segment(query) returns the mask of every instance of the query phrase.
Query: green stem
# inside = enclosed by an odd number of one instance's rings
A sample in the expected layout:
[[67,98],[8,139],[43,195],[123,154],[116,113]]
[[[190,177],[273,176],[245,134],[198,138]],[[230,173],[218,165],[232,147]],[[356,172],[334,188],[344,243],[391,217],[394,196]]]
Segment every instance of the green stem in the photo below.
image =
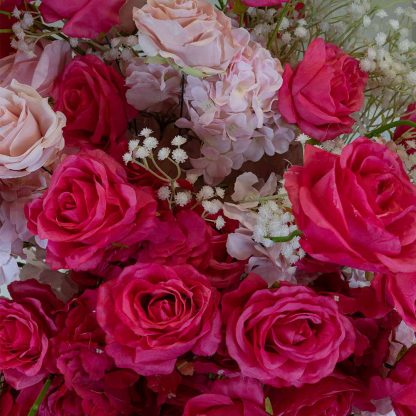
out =
[[45,382],[39,394],[31,408],[27,416],[36,416],[40,406],[42,403],[50,387],[52,381],[52,377],[48,377]]
[[10,29],[0,29],[0,34],[10,34],[14,32]]
[[288,242],[295,238],[295,237],[302,236],[302,232],[298,230],[293,231],[293,232],[286,236],[272,237],[266,237],[276,243]]
[[384,132],[396,127],[401,126],[407,126],[411,127],[416,128],[416,123],[409,120],[398,120],[385,125],[378,128],[366,134],[366,137],[371,138],[376,137],[383,133]]
[[281,24],[284,18],[289,10],[290,6],[290,0],[285,4],[285,5],[282,10],[282,12],[279,17],[276,23],[276,25],[272,34],[269,38],[268,41],[267,45],[267,49],[271,49],[272,42],[273,42],[277,35]]
[[11,13],[3,10],[0,10],[0,15],[4,15],[8,17],[9,18],[11,18]]

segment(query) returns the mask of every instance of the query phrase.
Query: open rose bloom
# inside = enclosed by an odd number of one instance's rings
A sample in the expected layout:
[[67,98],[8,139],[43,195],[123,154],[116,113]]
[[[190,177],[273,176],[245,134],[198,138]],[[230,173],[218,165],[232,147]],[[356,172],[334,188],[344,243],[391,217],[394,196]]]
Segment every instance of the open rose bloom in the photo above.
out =
[[377,0],[332,1],[312,0],[46,0],[38,1],[0,0],[0,416],[416,416],[416,44],[410,35],[416,12],[404,6],[384,11]]

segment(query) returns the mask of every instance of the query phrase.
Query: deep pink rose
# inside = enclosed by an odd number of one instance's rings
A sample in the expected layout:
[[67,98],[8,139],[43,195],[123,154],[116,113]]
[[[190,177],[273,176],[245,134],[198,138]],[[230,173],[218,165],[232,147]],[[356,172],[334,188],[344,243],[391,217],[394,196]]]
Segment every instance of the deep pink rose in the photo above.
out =
[[304,166],[293,166],[285,175],[285,186],[288,192],[298,228],[304,233],[300,245],[311,256],[319,260],[371,271],[416,272],[416,187],[410,182],[399,157],[385,146],[364,138],[360,138],[344,148],[340,156],[324,151],[312,146],[307,146],[305,151]]
[[143,189],[128,184],[124,168],[107,154],[99,150],[89,150],[76,155],[68,156],[58,167],[52,176],[49,188],[41,198],[35,200],[26,207],[26,215],[29,221],[28,228],[42,239],[48,239],[47,252],[47,260],[53,269],[66,268],[77,270],[91,270],[98,266],[111,251],[119,245],[129,246],[147,237],[152,228],[155,216],[156,203],[152,195]]
[[332,298],[320,296],[310,289],[302,286],[283,286],[278,289],[270,289],[261,277],[250,274],[240,285],[238,289],[225,295],[222,304],[223,320],[226,326],[226,341],[229,354],[238,363],[243,375],[257,379],[264,383],[278,387],[289,386],[300,386],[306,383],[315,383],[332,373],[337,363],[347,358],[353,352],[355,344],[355,334],[351,322],[339,312],[336,302]]
[[371,390],[374,400],[381,400],[387,398],[391,401],[396,416],[412,416],[416,414],[416,398],[415,394],[416,388],[416,346],[412,346],[398,362],[389,374],[387,378],[376,377],[371,380]]
[[117,145],[123,139],[128,128],[128,121],[136,115],[136,110],[128,104],[125,97],[126,89],[124,85],[124,78],[113,68],[107,65],[97,57],[93,55],[86,55],[75,58],[66,68],[57,80],[52,94],[55,101],[55,109],[64,113],[67,118],[67,124],[64,133],[66,143],[73,146],[106,147]]
[[245,262],[234,260],[227,255],[226,244],[227,234],[220,235],[208,225],[198,214],[191,210],[182,210],[175,217],[169,216],[163,221],[159,221],[157,228],[158,232],[152,235],[152,239],[144,243],[138,258],[141,262],[175,265],[189,264],[210,279],[212,285],[218,288],[224,288],[238,282],[245,269]]
[[355,122],[351,115],[361,109],[364,99],[364,89],[368,78],[367,74],[360,70],[359,61],[346,54],[335,45],[326,43],[323,39],[317,38],[310,44],[303,59],[295,69],[286,64],[283,76],[283,85],[279,92],[278,109],[288,123],[297,124],[302,131],[317,140],[323,141],[332,139],[344,133],[350,133]]
[[49,286],[43,285],[34,280],[17,281],[7,286],[13,300],[0,298],[0,369],[9,385],[16,389],[21,389],[36,384],[48,374],[49,346],[49,338],[57,331],[53,318],[54,313],[63,306],[52,292]]
[[191,351],[198,355],[209,356],[216,352],[220,339],[219,295],[206,278],[190,266],[167,267],[154,264],[144,264],[126,268],[119,277],[100,286],[97,309],[97,320],[107,335],[107,353],[113,357],[118,367],[130,368],[143,375],[170,374],[174,369],[176,358],[185,353]]
[[104,8],[101,0],[74,0],[69,3],[64,0],[42,0],[40,7],[40,11],[45,22],[50,23],[62,20],[66,21],[62,30],[67,36],[78,38],[96,38],[100,33],[109,31],[111,27],[119,23],[119,12],[126,0],[106,0]]
[[300,388],[288,388],[276,390],[269,395],[271,402],[274,416],[349,416],[352,411],[353,400],[355,395],[360,393],[363,389],[359,382],[353,378],[339,374],[335,374],[321,380],[315,384],[305,385]]
[[267,416],[265,409],[263,390],[261,384],[254,380],[246,379],[231,379],[215,382],[208,393],[199,395],[192,398],[188,401],[183,412],[183,416],[194,416],[198,415],[211,416],[227,415],[232,416]]

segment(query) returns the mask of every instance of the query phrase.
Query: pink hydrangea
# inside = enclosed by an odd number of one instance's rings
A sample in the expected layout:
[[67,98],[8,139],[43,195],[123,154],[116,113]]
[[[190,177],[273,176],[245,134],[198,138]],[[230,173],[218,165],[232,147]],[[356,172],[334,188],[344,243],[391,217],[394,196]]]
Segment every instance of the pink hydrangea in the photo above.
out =
[[157,64],[146,64],[143,59],[137,58],[128,65],[126,72],[126,85],[128,89],[126,93],[127,102],[135,108],[141,110],[159,112],[166,112],[173,109],[179,103],[181,90],[181,77],[178,71],[167,65]]
[[[246,160],[259,161],[264,154],[271,155],[287,152],[289,144],[294,138],[294,132],[281,125],[280,116],[276,111],[277,93],[282,85],[282,70],[279,60],[272,57],[270,52],[255,42],[251,42],[233,62],[225,73],[205,79],[188,76],[184,97],[190,119],[181,119],[177,122],[178,127],[191,128],[203,142],[203,159],[218,161],[223,156],[231,162],[221,163],[222,167],[217,169],[209,164],[197,159],[193,161],[194,167],[204,171],[206,180],[211,183],[222,179],[233,169],[239,169]],[[230,166],[225,170],[223,166]]]

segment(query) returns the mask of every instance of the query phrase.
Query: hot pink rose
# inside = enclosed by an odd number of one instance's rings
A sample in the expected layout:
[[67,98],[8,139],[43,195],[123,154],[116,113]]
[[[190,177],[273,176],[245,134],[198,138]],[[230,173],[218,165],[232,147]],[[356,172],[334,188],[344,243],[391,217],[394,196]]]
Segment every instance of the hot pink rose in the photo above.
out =
[[77,270],[91,270],[98,266],[109,253],[119,245],[128,246],[146,238],[151,231],[155,217],[156,203],[152,195],[145,190],[128,184],[124,168],[107,154],[99,150],[90,150],[76,155],[68,156],[58,167],[53,174],[49,188],[41,198],[35,200],[26,207],[26,214],[30,231],[43,239],[48,239],[47,252],[47,261],[53,269],[66,268]]
[[301,63],[294,69],[286,65],[283,76],[283,85],[279,92],[278,108],[280,112],[288,123],[297,124],[302,131],[317,140],[323,141],[332,139],[344,133],[352,132],[352,127],[355,121],[350,115],[360,110],[364,100],[364,89],[368,78],[367,74],[360,70],[358,61],[345,53],[335,45],[326,43],[323,39],[317,38],[310,44]]
[[143,244],[138,255],[138,260],[141,262],[171,265],[178,265],[189,264],[206,276],[214,287],[221,288],[227,287],[234,283],[238,282],[245,269],[245,262],[233,260],[227,253],[226,248],[227,234],[219,234],[208,225],[198,214],[191,210],[182,210],[174,217],[170,217],[158,222],[157,228],[158,232],[153,234],[150,239]]
[[107,65],[97,57],[93,55],[78,56],[67,66],[62,74],[57,80],[52,94],[55,100],[55,109],[63,112],[67,118],[67,125],[64,131],[66,143],[74,146],[105,147],[116,144],[123,139],[128,128],[128,121],[136,115],[137,111],[127,104],[125,96],[126,89],[124,85],[124,78],[113,68]]
[[360,394],[363,388],[356,379],[339,374],[335,374],[323,379],[316,384],[306,385],[298,389],[294,388],[288,388],[276,390],[269,395],[271,402],[274,416],[325,416],[329,415],[338,416],[349,416],[352,410],[354,395]]
[[119,277],[100,286],[97,309],[98,322],[107,334],[107,353],[114,358],[117,365],[122,368],[130,368],[143,375],[168,374],[174,370],[176,359],[184,353],[191,351],[198,355],[209,356],[216,352],[220,339],[220,318],[218,309],[219,295],[206,278],[189,266],[166,267],[154,264],[145,264],[126,268]]
[[194,416],[198,415],[211,416],[227,415],[232,416],[267,416],[264,403],[264,396],[262,386],[254,380],[246,379],[231,379],[222,381],[216,381],[207,393],[196,396],[192,398],[187,402],[182,416]]
[[249,34],[245,29],[232,27],[231,19],[221,12],[215,9],[213,5],[204,0],[148,0],[147,4],[140,9],[134,8],[133,17],[139,30],[139,43],[147,56],[160,56],[173,62],[180,67],[190,67],[210,75],[223,72],[226,70],[232,59],[247,43],[249,39]]
[[261,277],[250,274],[240,285],[238,289],[225,295],[222,304],[223,319],[226,326],[226,341],[229,354],[238,363],[243,375],[257,379],[264,383],[278,387],[287,386],[300,386],[306,383],[315,383],[332,373],[337,363],[347,358],[353,352],[355,344],[355,334],[351,322],[339,312],[336,302],[330,298],[317,295],[313,290],[302,286],[283,286],[278,289],[270,289]]
[[7,383],[17,390],[36,384],[48,374],[49,346],[49,338],[57,331],[53,318],[54,313],[63,306],[52,292],[49,286],[43,285],[34,280],[23,281],[11,283],[8,287],[12,300],[0,298],[0,369],[3,373]]
[[62,20],[66,21],[62,30],[67,36],[78,38],[96,38],[101,32],[106,32],[119,22],[119,12],[126,0],[106,0],[105,8],[100,0],[90,0],[74,1],[69,4],[64,0],[42,0],[40,7],[40,11],[45,22],[50,23]]
[[34,55],[29,55],[24,52],[19,51],[0,60],[0,87],[8,87],[14,79],[23,84],[29,85],[38,91],[38,93],[44,97],[49,96],[55,80],[60,74],[71,59],[71,48],[68,42],[60,40],[56,40],[52,42],[44,44],[44,47],[36,45],[34,49]]
[[386,294],[391,303],[396,309],[404,321],[416,331],[416,273],[398,273],[393,275],[378,276],[378,279],[384,281],[386,288]]
[[294,166],[285,174],[285,186],[289,194],[298,228],[304,233],[300,243],[304,250],[313,257],[319,260],[371,271],[390,271],[394,273],[416,272],[416,188],[410,181],[398,156],[383,145],[361,137],[344,148],[340,156],[329,153],[312,146],[306,147],[304,167]]

